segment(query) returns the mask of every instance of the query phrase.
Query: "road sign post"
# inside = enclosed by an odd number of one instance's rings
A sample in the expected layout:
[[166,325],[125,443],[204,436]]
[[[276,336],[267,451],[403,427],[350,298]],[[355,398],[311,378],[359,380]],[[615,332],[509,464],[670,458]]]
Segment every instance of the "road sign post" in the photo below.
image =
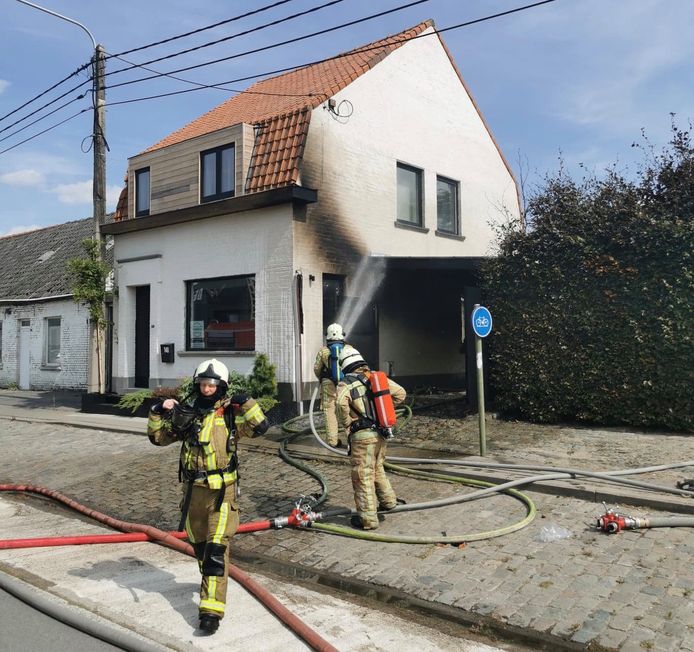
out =
[[476,304],[471,315],[472,328],[475,335],[475,344],[478,398],[479,437],[480,447],[480,456],[486,456],[486,436],[485,413],[484,386],[483,358],[482,349],[482,339],[486,337],[491,333],[492,327],[492,317],[490,312],[486,307]]

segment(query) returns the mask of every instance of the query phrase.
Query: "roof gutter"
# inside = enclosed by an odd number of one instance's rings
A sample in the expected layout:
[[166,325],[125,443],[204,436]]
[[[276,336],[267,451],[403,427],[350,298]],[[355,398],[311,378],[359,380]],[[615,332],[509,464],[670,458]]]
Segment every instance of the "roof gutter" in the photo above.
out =
[[20,298],[11,299],[0,299],[0,304],[21,304],[45,301],[57,300],[71,298],[73,297],[73,294],[65,294],[63,295],[57,295],[42,297],[30,298],[18,299]]

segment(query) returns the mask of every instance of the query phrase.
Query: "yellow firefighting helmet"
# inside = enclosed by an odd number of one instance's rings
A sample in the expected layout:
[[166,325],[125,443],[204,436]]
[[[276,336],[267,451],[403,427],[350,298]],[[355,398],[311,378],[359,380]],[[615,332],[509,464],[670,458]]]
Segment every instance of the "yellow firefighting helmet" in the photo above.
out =
[[366,363],[359,351],[349,345],[346,345],[341,352],[339,360],[341,369],[343,374],[347,374],[358,368],[366,365]]
[[326,341],[344,341],[344,333],[341,325],[337,323],[333,323],[328,326],[326,330]]

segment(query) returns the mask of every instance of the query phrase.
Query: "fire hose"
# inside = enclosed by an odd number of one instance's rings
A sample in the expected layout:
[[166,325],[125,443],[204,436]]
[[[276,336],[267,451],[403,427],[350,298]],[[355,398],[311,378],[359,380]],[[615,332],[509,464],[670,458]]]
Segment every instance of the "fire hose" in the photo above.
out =
[[[84,506],[56,491],[37,486],[17,484],[0,484],[0,491],[22,492],[47,496],[66,505],[76,511],[122,532],[144,534],[151,540],[193,557],[195,556],[192,546],[180,540],[177,533],[168,533],[151,526],[123,521]],[[327,652],[338,652],[333,646],[283,605],[263,587],[241,570],[229,564],[229,576],[236,581],[261,602],[267,609],[273,613],[292,631],[309,645],[312,649]],[[263,520],[261,529],[269,529]]]

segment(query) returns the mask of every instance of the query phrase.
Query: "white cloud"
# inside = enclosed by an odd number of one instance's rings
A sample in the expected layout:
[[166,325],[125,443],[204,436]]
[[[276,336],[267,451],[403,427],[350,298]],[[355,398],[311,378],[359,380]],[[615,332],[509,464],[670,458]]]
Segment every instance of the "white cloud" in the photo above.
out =
[[0,175],[0,182],[12,186],[37,186],[42,185],[44,181],[44,174],[34,169],[22,169]]
[[10,86],[10,82],[6,80],[0,79],[0,94],[1,94]]
[[113,185],[107,186],[106,193],[106,208],[107,212],[111,212],[115,211],[115,210],[121,190],[121,186]]
[[45,227],[38,225],[28,225],[26,226],[19,226],[11,228],[9,231],[0,234],[0,237],[4,237],[14,235],[40,229]]
[[74,204],[87,204],[92,202],[92,180],[67,184],[61,184],[53,188],[53,192],[57,194],[58,200],[62,203],[73,205]]

